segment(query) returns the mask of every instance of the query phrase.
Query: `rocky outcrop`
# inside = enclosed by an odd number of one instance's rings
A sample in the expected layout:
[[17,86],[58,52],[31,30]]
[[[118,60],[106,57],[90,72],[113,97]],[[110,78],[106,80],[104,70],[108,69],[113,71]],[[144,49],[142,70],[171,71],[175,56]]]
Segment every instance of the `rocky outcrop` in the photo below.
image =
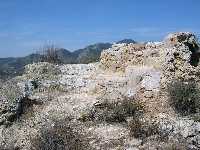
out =
[[124,71],[125,68],[129,65],[141,65],[144,63],[143,59],[144,55],[145,45],[143,44],[114,44],[111,48],[102,52],[101,57],[101,63],[103,68],[108,69],[115,71]]
[[[189,63],[187,64],[195,67],[198,66],[199,58],[199,46],[195,37],[192,33],[187,33],[183,32],[185,33],[177,33],[168,35],[163,42],[149,42],[145,44],[117,44],[113,45],[110,49],[103,51],[101,57],[101,63],[103,68],[108,69],[115,71],[120,70],[124,71],[125,68],[130,65],[139,65],[152,66],[156,68],[160,68],[164,65],[170,67],[170,64],[164,64],[167,63],[171,63],[169,62],[175,63],[174,60],[178,60],[180,64],[184,65],[186,65],[182,62]],[[170,72],[173,70],[168,70],[166,71]],[[189,66],[185,66],[186,69]],[[179,59],[181,58],[182,60]],[[167,68],[162,68],[165,69]]]
[[21,116],[21,114],[25,112],[25,108],[29,106],[33,103],[38,103],[33,100],[30,99],[31,95],[33,94],[33,90],[37,88],[37,83],[33,80],[25,81],[27,82],[17,83],[16,81],[12,80],[11,81],[4,82],[6,83],[1,87],[1,93],[0,100],[1,98],[0,121],[0,125],[8,125],[12,123],[14,121]]
[[196,39],[194,35],[190,33],[177,33],[175,34],[170,34],[165,40],[166,46],[165,53],[165,60],[163,64],[162,65],[163,78],[164,82],[171,81],[173,77],[174,78],[186,81],[190,80],[194,80],[198,82],[199,82],[199,72],[200,74],[199,65],[199,57],[200,59],[199,50],[199,46]]
[[[10,110],[11,101],[15,103],[14,112],[21,109],[26,110],[13,123],[6,126],[0,126],[1,131],[0,142],[0,149],[32,149],[35,145],[33,141],[51,141],[50,145],[65,149],[68,141],[71,147],[77,147],[72,143],[77,140],[81,143],[86,143],[90,149],[165,149],[169,148],[194,149],[199,149],[200,145],[199,139],[200,123],[189,116],[179,116],[170,105],[168,100],[167,89],[168,83],[176,79],[186,82],[194,81],[199,85],[199,46],[194,35],[190,33],[179,33],[171,34],[165,38],[163,42],[157,42],[121,44],[115,44],[109,49],[102,51],[100,62],[91,64],[54,65],[47,63],[39,63],[26,66],[25,72],[22,76],[14,78],[19,88],[17,94],[13,99],[2,95],[1,117]],[[56,130],[60,125],[65,127],[70,130]],[[67,140],[64,135],[72,135],[71,140]],[[31,108],[24,105],[25,102],[31,103]],[[59,145],[55,143],[56,139],[60,139]],[[5,91],[1,89],[0,91],[5,95]],[[21,95],[22,99],[16,99]],[[41,132],[42,131],[47,131],[47,133]],[[76,138],[80,135],[80,139]],[[178,144],[182,142],[182,146]],[[57,122],[61,123],[58,126]],[[131,135],[138,135],[134,137]],[[86,147],[79,147],[83,149]],[[132,133],[133,131],[138,133]],[[41,146],[47,143],[39,145]]]

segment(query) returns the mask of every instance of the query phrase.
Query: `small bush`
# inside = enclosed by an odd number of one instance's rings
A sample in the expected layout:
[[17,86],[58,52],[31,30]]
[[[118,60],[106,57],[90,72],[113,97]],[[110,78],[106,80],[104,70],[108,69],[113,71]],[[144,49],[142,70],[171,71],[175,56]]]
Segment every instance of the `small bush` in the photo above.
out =
[[171,105],[175,108],[176,112],[181,114],[182,115],[188,115],[199,112],[200,106],[200,91],[197,87],[195,83],[196,82],[191,82],[185,83],[181,81],[176,81],[178,80],[174,81],[168,86],[168,88],[169,100]]
[[130,132],[130,136],[134,136],[136,138],[144,139],[150,136],[155,135],[160,135],[159,128],[158,124],[154,123],[150,123],[146,122],[140,118],[136,118],[130,122],[129,125]]
[[195,113],[197,114],[192,114],[191,117],[195,122],[200,122],[200,113]]
[[104,102],[100,104],[95,106],[89,113],[85,114],[82,115],[81,120],[84,121],[96,121],[103,122],[101,121],[110,122],[125,122],[127,117],[131,117],[135,116],[143,111],[141,105],[138,104],[133,101],[125,99],[126,100],[124,100],[120,102],[112,102],[104,101]]
[[75,128],[78,126],[71,124],[70,125],[70,120],[61,120],[54,122],[55,123],[51,126],[47,125],[41,130],[41,136],[37,137],[38,138],[31,139],[32,143],[32,145],[31,149],[34,150],[87,150],[91,149],[89,146],[89,144],[86,137],[81,132],[79,128]]

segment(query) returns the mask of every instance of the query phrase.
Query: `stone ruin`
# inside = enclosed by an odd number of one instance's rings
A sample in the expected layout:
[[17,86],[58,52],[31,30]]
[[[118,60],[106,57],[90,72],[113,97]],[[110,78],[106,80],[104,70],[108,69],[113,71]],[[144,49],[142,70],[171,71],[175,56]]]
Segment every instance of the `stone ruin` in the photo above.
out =
[[[200,66],[199,62],[200,54],[199,44],[194,34],[187,32],[181,32],[168,35],[162,42],[155,42],[128,44],[113,44],[112,48],[103,51],[101,55],[100,62],[91,64],[74,64],[56,65],[45,63],[31,64],[25,67],[26,72],[20,77],[16,77],[15,79],[19,86],[23,89],[24,85],[35,83],[38,87],[28,89],[33,91],[25,91],[31,95],[27,95],[28,99],[39,102],[42,106],[33,105],[31,109],[34,112],[22,115],[22,123],[7,125],[3,125],[8,115],[12,113],[9,109],[9,101],[1,93],[0,97],[6,105],[1,105],[0,114],[0,148],[5,149],[9,147],[24,149],[31,149],[31,141],[30,137],[36,137],[41,134],[39,129],[47,128],[50,125],[54,125],[56,120],[72,116],[73,128],[75,130],[77,125],[84,135],[85,139],[93,140],[89,142],[92,149],[131,149],[138,150],[143,147],[143,149],[154,149],[161,144],[154,141],[147,141],[145,143],[139,139],[130,139],[128,134],[129,130],[123,124],[117,123],[113,124],[105,123],[96,124],[94,123],[86,125],[80,123],[79,120],[88,112],[95,111],[96,106],[101,106],[105,101],[116,102],[122,102],[125,98],[131,101],[137,101],[143,105],[144,109],[144,118],[148,127],[148,122],[156,122],[162,131],[169,132],[168,138],[174,140],[177,135],[181,135],[181,137],[185,138],[187,143],[191,149],[200,149],[200,123],[188,118],[179,117],[169,105],[166,89],[168,84],[174,80],[180,80],[186,82],[193,81],[200,85]],[[132,118],[126,118],[128,124]],[[34,114],[34,116],[30,117],[30,114]],[[119,143],[123,143],[120,148]]]

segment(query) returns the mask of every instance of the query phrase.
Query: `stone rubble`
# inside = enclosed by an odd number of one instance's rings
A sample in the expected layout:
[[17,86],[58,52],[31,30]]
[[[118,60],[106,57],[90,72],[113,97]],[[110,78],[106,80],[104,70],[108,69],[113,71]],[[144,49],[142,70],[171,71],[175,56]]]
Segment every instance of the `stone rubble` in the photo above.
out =
[[[38,105],[33,105],[31,110],[33,110],[33,116],[29,117],[24,114],[17,124],[13,123],[10,127],[0,126],[0,130],[7,132],[14,132],[12,138],[7,134],[0,136],[0,147],[8,147],[13,140],[16,141],[14,147],[20,147],[20,149],[30,149],[31,145],[31,139],[27,136],[36,136],[40,134],[37,129],[43,128],[45,120],[53,125],[53,120],[64,118],[67,116],[73,116],[73,121],[78,124],[79,120],[84,114],[93,109],[95,105],[103,103],[104,101],[115,102],[122,102],[125,97],[133,101],[138,101],[144,105],[144,118],[152,123],[155,119],[162,132],[169,132],[169,137],[173,138],[175,135],[179,134],[186,139],[190,149],[200,149],[200,122],[195,122],[189,118],[178,117],[167,101],[166,88],[167,84],[174,79],[180,79],[184,81],[188,81],[193,80],[200,85],[200,71],[198,62],[199,58],[199,46],[194,35],[186,32],[177,33],[171,34],[161,42],[149,42],[145,44],[115,44],[109,49],[103,51],[99,63],[88,64],[56,65],[44,63],[33,64],[26,66],[26,71],[24,75],[16,78],[23,94],[25,88],[26,89],[24,95],[30,99],[42,102],[42,106]],[[153,144],[155,141],[144,142],[129,136],[129,130],[127,126],[121,123],[109,124],[100,124],[82,125],[81,126],[88,135],[92,149],[140,149],[141,146],[146,146],[146,150],[152,148],[147,146]],[[6,97],[2,97],[0,101],[7,101]]]

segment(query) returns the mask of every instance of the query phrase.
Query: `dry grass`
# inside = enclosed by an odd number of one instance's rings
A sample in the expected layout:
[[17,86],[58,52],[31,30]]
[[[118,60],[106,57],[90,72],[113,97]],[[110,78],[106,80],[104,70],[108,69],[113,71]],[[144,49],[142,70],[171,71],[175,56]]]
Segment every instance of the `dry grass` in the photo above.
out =
[[129,117],[133,117],[137,115],[139,115],[139,113],[142,113],[142,107],[137,103],[136,103],[132,100],[124,99],[123,101],[117,102],[111,102],[105,101],[102,103],[93,107],[93,109],[88,112],[90,113],[84,114],[82,115],[81,120],[84,121],[89,121],[102,122],[106,122],[110,123],[115,122],[126,122],[126,118]]
[[70,123],[70,118],[63,120],[55,121],[52,126],[48,125],[41,129],[41,135],[38,137],[31,140],[32,142],[32,150],[89,150],[91,149],[88,142],[87,138],[83,133],[79,127],[78,129],[76,124]]
[[136,118],[130,122],[129,125],[130,132],[130,136],[132,136],[136,138],[144,139],[151,136],[155,135],[159,135],[160,133],[158,124],[154,123],[150,123],[146,122],[141,118]]
[[57,53],[58,49],[55,45],[51,44],[52,45],[47,45],[43,47],[42,51],[42,55],[40,59],[41,59],[41,62],[47,62],[55,64],[57,64],[61,63],[61,61]]

